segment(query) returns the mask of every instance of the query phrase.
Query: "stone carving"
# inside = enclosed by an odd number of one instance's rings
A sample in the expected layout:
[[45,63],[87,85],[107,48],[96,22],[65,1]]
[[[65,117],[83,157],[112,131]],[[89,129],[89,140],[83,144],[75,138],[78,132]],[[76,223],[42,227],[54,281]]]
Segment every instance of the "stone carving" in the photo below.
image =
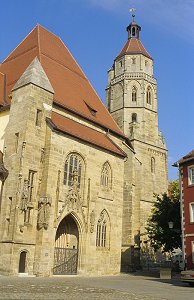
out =
[[72,185],[69,189],[69,192],[68,192],[66,201],[65,206],[66,204],[69,211],[70,209],[79,211],[81,206],[81,198],[80,193],[78,187],[78,175],[77,170],[74,170],[72,178]]
[[90,232],[93,233],[94,232],[95,218],[95,213],[93,209],[90,215]]
[[43,163],[44,162],[45,154],[45,148],[41,148],[41,153],[40,162]]
[[4,167],[3,158],[3,154],[0,150],[0,179],[2,182],[3,184],[4,182],[8,176],[8,170]]
[[47,197],[41,197],[39,201],[38,202],[38,210],[37,223],[37,227],[38,229],[42,229],[42,228],[46,229],[48,228],[50,213],[51,200]]
[[29,200],[29,189],[28,180],[24,180],[24,184],[22,193],[21,198],[20,209],[23,211],[27,211],[28,209],[32,209],[33,207],[32,201],[31,203]]

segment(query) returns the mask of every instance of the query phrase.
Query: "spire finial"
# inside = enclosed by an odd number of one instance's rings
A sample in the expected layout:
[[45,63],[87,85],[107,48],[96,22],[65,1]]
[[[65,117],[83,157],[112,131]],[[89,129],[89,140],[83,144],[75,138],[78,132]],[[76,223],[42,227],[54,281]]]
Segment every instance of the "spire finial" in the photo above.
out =
[[134,22],[135,15],[136,9],[137,8],[130,8],[129,11],[132,15],[133,21]]

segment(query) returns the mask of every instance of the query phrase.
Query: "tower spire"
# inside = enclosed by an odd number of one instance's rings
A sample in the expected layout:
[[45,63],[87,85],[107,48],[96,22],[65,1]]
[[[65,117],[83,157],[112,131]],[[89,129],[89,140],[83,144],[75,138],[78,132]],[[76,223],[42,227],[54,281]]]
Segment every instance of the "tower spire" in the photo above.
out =
[[131,8],[130,7],[129,12],[132,13],[132,22],[135,22],[134,18],[135,20],[135,16],[136,8]]
[[132,15],[132,21],[129,25],[126,30],[127,30],[128,34],[128,39],[135,38],[139,39],[139,32],[141,31],[141,27],[135,22],[135,15],[136,9],[134,8],[130,8],[129,11]]

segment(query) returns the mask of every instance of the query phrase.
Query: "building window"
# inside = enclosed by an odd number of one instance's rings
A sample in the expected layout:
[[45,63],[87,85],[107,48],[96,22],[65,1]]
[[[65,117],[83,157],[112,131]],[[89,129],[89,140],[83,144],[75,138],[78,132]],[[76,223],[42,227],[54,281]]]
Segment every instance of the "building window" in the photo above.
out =
[[119,61],[119,66],[122,67],[123,65],[123,61],[121,61],[123,60]]
[[28,179],[24,179],[23,191],[22,191],[20,207],[24,214],[24,224],[26,224],[30,223],[31,211],[34,207],[33,205],[34,187],[34,177],[36,172],[31,170],[29,170],[29,172]]
[[194,263],[194,241],[191,242],[192,256],[192,263]]
[[132,122],[135,123],[137,122],[137,115],[138,114],[134,113],[132,115]]
[[135,86],[133,86],[132,91],[132,102],[136,102],[137,100],[137,90]]
[[194,183],[194,166],[192,166],[188,168],[188,183],[189,185],[193,185]]
[[37,108],[36,117],[36,125],[37,127],[41,127],[42,113],[42,111],[38,109]]
[[27,194],[28,196],[26,200],[26,204],[24,208],[24,223],[30,223],[30,218],[31,210],[33,207],[33,198],[34,182],[34,177],[36,172],[32,170],[29,171],[28,180],[26,180],[26,184],[28,184],[28,190]]
[[194,222],[194,203],[190,203],[190,222]]
[[153,157],[151,157],[151,173],[155,173],[155,158]]
[[73,153],[68,156],[65,162],[64,171],[64,185],[68,186],[72,186],[73,185],[74,177],[75,172],[77,177],[78,188],[80,188],[83,175],[83,159],[77,154]]
[[96,243],[96,247],[107,248],[109,248],[109,243],[110,225],[108,213],[107,214],[106,210],[103,210],[100,215],[100,217],[97,223]]
[[146,96],[147,104],[151,104],[152,102],[152,94],[151,89],[149,86],[147,89]]
[[111,188],[111,183],[112,179],[111,170],[110,166],[108,162],[106,162],[103,166],[101,174],[101,186],[108,188]]

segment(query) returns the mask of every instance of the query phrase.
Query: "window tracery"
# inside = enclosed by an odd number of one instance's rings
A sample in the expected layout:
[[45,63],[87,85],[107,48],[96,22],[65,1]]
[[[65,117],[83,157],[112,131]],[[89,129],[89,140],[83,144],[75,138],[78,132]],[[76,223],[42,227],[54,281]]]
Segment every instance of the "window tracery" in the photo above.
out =
[[151,87],[148,87],[147,89],[146,96],[147,104],[151,104],[152,102],[152,94]]
[[137,100],[137,88],[134,86],[133,85],[132,92],[132,102],[136,102]]
[[73,175],[75,171],[77,172],[78,188],[80,188],[84,170],[84,164],[83,160],[81,156],[75,153],[71,153],[73,154],[69,154],[65,162],[64,171],[64,185],[68,186],[72,186],[73,182]]
[[108,162],[104,163],[101,174],[101,186],[108,188],[111,188],[112,177],[111,170],[110,166]]
[[96,241],[96,247],[107,248],[109,247],[109,241],[110,227],[110,223],[108,214],[106,210],[103,210],[100,215],[100,217],[97,223]]

